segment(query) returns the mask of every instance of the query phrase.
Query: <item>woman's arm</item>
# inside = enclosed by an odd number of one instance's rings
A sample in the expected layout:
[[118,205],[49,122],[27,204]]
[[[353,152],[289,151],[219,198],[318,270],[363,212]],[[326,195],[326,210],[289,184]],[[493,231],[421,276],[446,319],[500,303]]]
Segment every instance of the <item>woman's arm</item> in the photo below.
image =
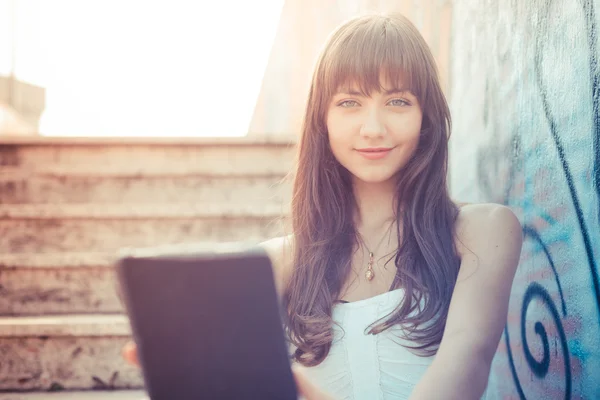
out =
[[480,398],[486,388],[491,364],[506,322],[510,292],[520,256],[523,238],[521,226],[516,216],[508,207],[492,204],[481,204],[464,207],[457,223],[457,235],[461,264],[456,285],[453,293],[443,337],[437,354],[433,362],[412,393],[410,400],[448,399],[467,400]]
[[293,262],[293,235],[288,235],[290,236],[277,237],[260,243],[260,245],[267,253],[270,259],[273,268],[275,283],[279,298],[281,299],[291,273]]

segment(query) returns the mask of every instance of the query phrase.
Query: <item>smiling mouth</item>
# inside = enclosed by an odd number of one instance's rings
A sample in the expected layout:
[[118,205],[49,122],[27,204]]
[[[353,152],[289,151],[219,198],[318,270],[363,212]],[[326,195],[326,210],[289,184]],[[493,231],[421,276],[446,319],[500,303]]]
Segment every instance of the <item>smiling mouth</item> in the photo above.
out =
[[357,151],[362,152],[380,152],[389,151],[393,148],[364,148],[362,149],[356,149]]
[[393,148],[366,148],[362,149],[356,149],[357,152],[364,157],[368,159],[380,159],[385,157]]

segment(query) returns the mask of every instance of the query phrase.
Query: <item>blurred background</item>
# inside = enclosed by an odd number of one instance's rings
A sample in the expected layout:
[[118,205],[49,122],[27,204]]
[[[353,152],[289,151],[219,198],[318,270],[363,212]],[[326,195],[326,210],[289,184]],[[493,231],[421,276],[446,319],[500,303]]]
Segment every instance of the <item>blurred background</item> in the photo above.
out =
[[346,19],[366,12],[397,11],[408,17],[425,37],[436,59],[453,118],[448,182],[452,198],[459,202],[493,202],[510,206],[521,222],[525,239],[511,294],[507,322],[492,365],[488,399],[600,399],[600,125],[599,0],[546,0],[524,1],[472,0],[259,0],[200,1],[74,0],[0,0],[0,400],[69,399],[140,399],[144,384],[139,370],[124,363],[120,350],[131,337],[128,321],[115,291],[114,258],[119,248],[220,241],[258,241],[289,233],[288,218],[295,150],[313,66],[328,35]]
[[450,4],[438,1],[404,1],[320,2],[315,0],[295,1],[274,0],[193,2],[177,0],[171,2],[44,0],[0,0],[0,102],[3,112],[2,132],[8,134],[26,131],[48,136],[242,136],[249,134],[297,134],[315,58],[327,36],[339,23],[360,11],[397,10],[411,16],[429,41],[441,65],[443,80],[447,84]]

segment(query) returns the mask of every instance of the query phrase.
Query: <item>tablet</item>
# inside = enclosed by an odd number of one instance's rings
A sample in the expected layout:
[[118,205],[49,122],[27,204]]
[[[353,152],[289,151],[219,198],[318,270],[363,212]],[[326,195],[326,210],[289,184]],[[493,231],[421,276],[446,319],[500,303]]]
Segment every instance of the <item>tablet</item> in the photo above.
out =
[[294,400],[298,398],[283,330],[281,313],[271,263],[265,251],[258,246],[228,244],[211,246],[184,252],[163,249],[145,250],[129,250],[120,256],[116,268],[120,294],[129,318],[148,395],[153,400],[246,399],[263,399]]

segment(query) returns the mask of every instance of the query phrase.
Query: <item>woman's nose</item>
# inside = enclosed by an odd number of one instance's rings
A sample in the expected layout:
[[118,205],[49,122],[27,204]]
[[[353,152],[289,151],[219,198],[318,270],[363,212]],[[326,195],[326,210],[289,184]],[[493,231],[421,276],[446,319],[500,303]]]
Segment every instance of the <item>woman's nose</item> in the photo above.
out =
[[377,109],[370,109],[366,115],[364,123],[362,124],[360,134],[363,136],[381,136],[385,134],[385,125],[382,120],[380,114]]

